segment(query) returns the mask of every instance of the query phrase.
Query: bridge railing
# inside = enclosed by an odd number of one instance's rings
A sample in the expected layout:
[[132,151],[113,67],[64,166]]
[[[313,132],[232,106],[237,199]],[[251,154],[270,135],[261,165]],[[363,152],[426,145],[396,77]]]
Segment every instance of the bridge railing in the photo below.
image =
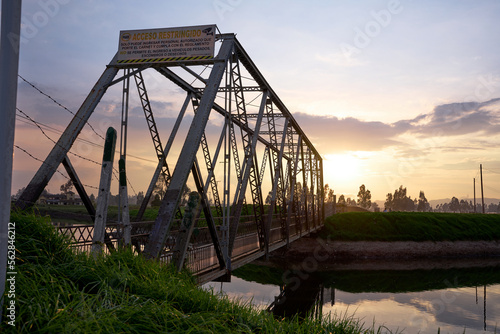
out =
[[[191,238],[186,257],[186,263],[189,269],[195,273],[218,267],[218,263],[209,230],[203,217],[196,221],[197,226]],[[259,242],[256,223],[253,216],[242,216],[238,228],[237,236],[233,250],[233,257],[238,258],[262,250]],[[94,225],[74,225],[72,226],[56,226],[60,233],[68,237],[72,248],[79,252],[90,252],[92,244]],[[132,222],[131,238],[134,251],[138,254],[142,252],[148,240],[154,221],[146,221],[144,222]],[[121,225],[115,222],[106,224],[106,233],[105,242],[107,246],[106,250],[107,254],[118,247],[121,234]],[[167,239],[160,260],[163,264],[171,261],[178,231],[179,221],[177,221]],[[270,245],[283,241],[287,237],[283,232],[279,214],[274,214],[271,222],[269,240]],[[307,233],[305,221],[305,216],[298,216],[289,224],[289,238]],[[311,222],[309,228],[320,226],[321,222]],[[222,234],[217,225],[218,234],[220,239]],[[220,221],[216,217],[214,221]]]

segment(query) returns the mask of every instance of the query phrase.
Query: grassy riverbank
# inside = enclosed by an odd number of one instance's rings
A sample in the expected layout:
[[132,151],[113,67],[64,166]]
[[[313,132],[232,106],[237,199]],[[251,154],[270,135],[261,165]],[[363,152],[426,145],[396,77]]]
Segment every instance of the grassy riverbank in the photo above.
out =
[[198,288],[189,273],[176,273],[169,267],[145,260],[126,251],[116,253],[96,260],[83,254],[72,253],[66,240],[49,224],[46,218],[13,214],[11,220],[16,226],[17,273],[16,278],[16,327],[9,326],[5,317],[0,325],[0,332],[77,333],[143,333],[147,332],[196,333],[377,333],[375,329],[364,329],[358,321],[352,318],[332,319],[325,321],[307,319],[300,323],[297,319],[277,320],[269,313]]
[[500,240],[500,215],[439,213],[403,212],[378,213],[368,212],[352,212],[334,215],[327,218],[325,222],[325,227],[321,233],[324,238],[328,237],[335,240],[356,241],[434,241],[483,240]]

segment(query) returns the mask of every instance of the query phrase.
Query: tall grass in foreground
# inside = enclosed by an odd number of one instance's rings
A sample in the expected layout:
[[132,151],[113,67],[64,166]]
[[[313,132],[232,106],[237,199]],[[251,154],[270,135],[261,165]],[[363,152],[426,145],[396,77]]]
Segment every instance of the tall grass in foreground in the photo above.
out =
[[443,241],[448,240],[452,241],[463,240],[500,240],[500,215],[492,214],[473,214],[439,213],[403,212],[376,213],[370,212],[353,212],[334,215],[327,218],[321,235],[332,239],[354,241],[364,240],[381,241]]
[[270,314],[243,303],[233,301],[197,287],[189,273],[176,273],[171,266],[163,266],[134,255],[129,251],[121,251],[96,260],[84,254],[74,254],[68,246],[68,242],[49,225],[47,218],[13,214],[10,221],[16,222],[17,274],[16,280],[17,308],[16,327],[9,326],[4,318],[0,326],[0,332],[75,333],[155,333],[159,332],[180,333],[378,333],[383,329],[365,329],[362,324],[351,316],[345,316],[320,320],[276,319]]

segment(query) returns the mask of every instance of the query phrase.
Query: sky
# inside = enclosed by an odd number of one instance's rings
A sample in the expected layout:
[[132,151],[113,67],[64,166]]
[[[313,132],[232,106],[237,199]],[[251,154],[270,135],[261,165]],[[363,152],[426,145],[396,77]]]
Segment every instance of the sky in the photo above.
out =
[[[402,184],[413,199],[423,190],[428,199],[473,197],[473,177],[477,180],[476,192],[479,196],[479,165],[483,164],[484,196],[500,199],[500,2],[496,0],[461,1],[377,1],[251,1],[247,0],[163,1],[24,0],[22,10],[22,26],[19,74],[69,110],[76,111],[117,50],[119,31],[124,30],[215,24],[222,33],[237,33],[237,38],[324,159],[324,180],[336,193],[355,198],[361,184],[371,191],[373,200],[382,200]],[[40,164],[25,152],[43,161],[53,145],[30,121],[20,116],[16,120],[15,149],[12,192],[28,184]],[[129,176],[134,192],[145,191],[155,163],[154,153],[137,98],[131,97],[129,133],[129,154],[136,156],[128,160]],[[44,124],[47,135],[56,140],[73,116],[21,79],[18,88],[18,108],[33,119]],[[156,119],[165,141],[184,97],[177,87],[155,85],[154,75],[150,75],[154,92],[163,92],[152,99]],[[119,129],[121,101],[119,88],[106,94],[90,121],[101,135],[110,124]],[[81,156],[99,161],[102,151],[98,136],[86,126],[80,137],[91,142],[78,141],[71,150]],[[75,156],[71,158],[84,184],[98,186],[99,170],[91,163]],[[49,191],[57,192],[66,179],[57,172],[48,187]]]

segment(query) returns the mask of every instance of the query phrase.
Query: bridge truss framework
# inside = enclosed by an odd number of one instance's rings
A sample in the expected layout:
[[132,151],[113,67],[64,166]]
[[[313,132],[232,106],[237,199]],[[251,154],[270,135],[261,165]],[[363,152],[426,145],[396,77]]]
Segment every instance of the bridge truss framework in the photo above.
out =
[[[139,249],[147,258],[158,258],[162,256],[181,215],[180,205],[184,188],[190,175],[199,195],[204,218],[218,262],[219,272],[235,269],[231,264],[236,237],[248,218],[255,224],[260,252],[267,254],[273,241],[272,234],[276,231],[282,244],[289,244],[292,225],[295,235],[309,232],[320,226],[325,218],[322,158],[284,104],[270,86],[237,39],[234,34],[221,34],[217,36],[218,53],[213,59],[194,61],[177,61],[155,64],[120,64],[115,56],[97,82],[15,205],[22,209],[34,204],[61,163],[66,168],[90,214],[95,216],[95,211],[68,157],[68,152],[108,88],[122,82],[124,105],[128,105],[129,81],[134,78],[158,160],[158,164],[136,218],[140,222],[159,178],[165,185],[165,191],[156,220],[152,225],[147,242]],[[153,69],[185,91],[186,97],[166,144],[161,142],[142,72]],[[168,165],[167,158],[186,111],[191,106],[194,112],[190,126],[175,165]],[[207,124],[214,114],[224,121],[216,144],[207,139]],[[176,240],[186,245],[192,238],[193,229],[177,229]],[[122,141],[126,139],[126,122],[122,116]],[[267,194],[262,191],[267,188],[271,190]],[[116,78],[121,69],[124,74]],[[201,73],[197,72],[200,67],[204,69]]]

